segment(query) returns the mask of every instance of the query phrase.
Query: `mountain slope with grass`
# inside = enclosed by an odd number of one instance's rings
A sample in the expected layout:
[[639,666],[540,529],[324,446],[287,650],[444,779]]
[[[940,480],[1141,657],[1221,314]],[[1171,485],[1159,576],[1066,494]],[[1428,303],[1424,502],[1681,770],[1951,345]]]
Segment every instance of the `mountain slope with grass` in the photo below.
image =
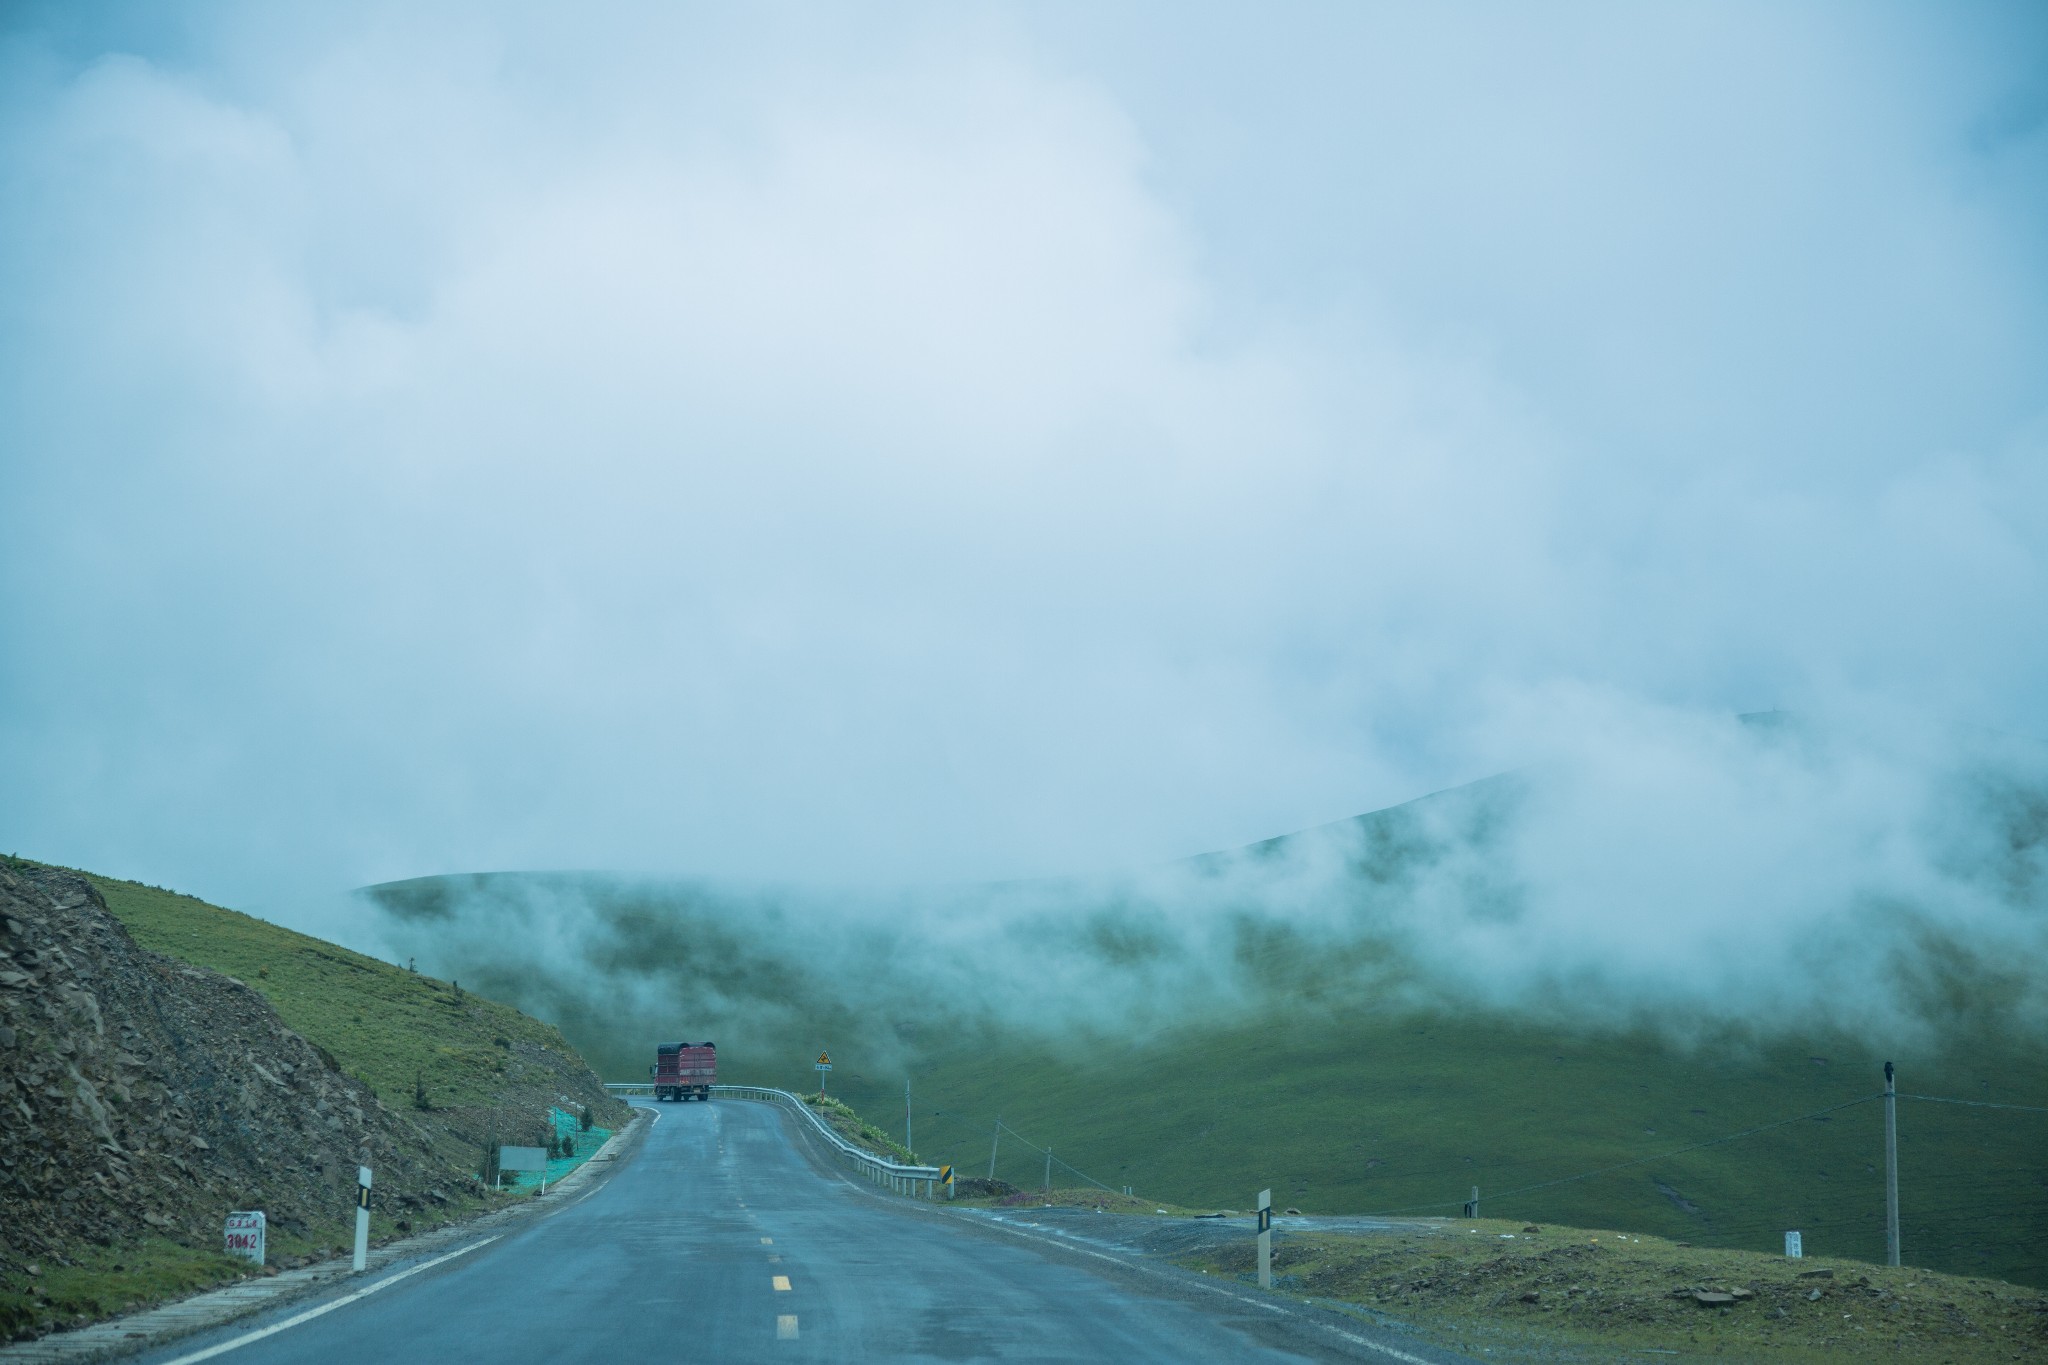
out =
[[0,1224],[0,1329],[21,1336],[92,1319],[247,1272],[218,1253],[224,1214],[254,1207],[267,1213],[272,1267],[332,1255],[351,1236],[356,1165],[378,1172],[372,1231],[380,1238],[455,1219],[494,1202],[473,1176],[495,1141],[539,1141],[552,1107],[588,1108],[603,1123],[622,1109],[555,1031],[507,1007],[329,944],[174,893],[8,858],[0,868],[0,1047],[8,1062],[0,1095],[0,1183],[8,1216]]
[[[497,873],[428,878],[369,889],[396,943],[549,1020],[615,1079],[642,1076],[660,1038],[716,1037],[726,1079],[811,1091],[817,1052],[832,1053],[831,1090],[888,1133],[904,1133],[904,1081],[910,1079],[918,1156],[962,1167],[1037,1189],[1051,1148],[1054,1184],[1130,1187],[1165,1204],[1243,1208],[1268,1185],[1280,1203],[1326,1214],[1399,1210],[1455,1215],[1477,1185],[1486,1214],[1646,1232],[1703,1246],[1772,1251],[1795,1228],[1817,1253],[1879,1260],[1883,1254],[1882,1063],[1896,1060],[1910,1099],[1900,1101],[1901,1190],[1908,1262],[2044,1286],[2048,1279],[2048,1056],[2037,1014],[2042,963],[1989,953],[1890,903],[1845,920],[1847,933],[1890,933],[1898,971],[1882,1008],[1707,1012],[1645,992],[1616,1001],[1603,980],[1562,977],[1509,1003],[1444,988],[1416,951],[1428,914],[1390,920],[1385,905],[1448,881],[1488,914],[1511,915],[1516,889],[1495,856],[1536,787],[1519,774],[1185,865],[1149,882],[926,889],[899,897],[560,873]],[[2033,791],[1958,804],[1980,824],[1986,884],[2014,914],[2048,918],[2048,801]],[[1702,940],[1723,975],[1798,971],[1733,936]],[[520,947],[537,939],[556,946],[544,962]]]
[[[1028,1190],[1040,1187],[1050,1146],[1055,1185],[1079,1187],[1085,1176],[1177,1205],[1246,1210],[1258,1189],[1272,1187],[1276,1204],[1319,1214],[1391,1212],[1455,1216],[1476,1185],[1483,1214],[1636,1231],[1699,1245],[1772,1251],[1796,1228],[1814,1253],[1879,1260],[1885,1244],[1880,1061],[1848,1037],[1760,1040],[1733,1036],[1682,1049],[1656,1035],[1547,1029],[1507,1016],[1382,1013],[1362,1008],[1163,1032],[1142,1039],[1072,1037],[1050,1046],[991,1036],[921,1058],[912,1066],[918,1154],[977,1175],[994,1174]],[[2048,1284],[2048,1114],[1900,1101],[1902,1217],[1908,1263],[2036,1285]],[[2037,1103],[2048,1094],[2048,1061],[2008,1040],[1984,1038],[1942,1053],[1902,1054],[1903,1074],[1933,1093],[1997,1102]],[[839,1046],[833,1086],[869,1119],[901,1127],[903,1081]],[[993,1141],[997,1114],[1009,1131]]]
[[[831,1051],[830,1091],[886,1132],[904,1133],[903,1081],[911,1080],[917,1155],[986,1175],[993,1146],[997,1177],[1037,1189],[1051,1147],[1056,1185],[1083,1183],[1066,1169],[1176,1205],[1245,1208],[1259,1187],[1308,1212],[1457,1212],[1476,1184],[1486,1213],[1640,1231],[1700,1245],[1770,1250],[1793,1228],[1824,1253],[1877,1260],[1883,1254],[1881,1063],[1896,1060],[1907,1090],[1970,1104],[1901,1100],[1902,1199],[1909,1261],[1936,1268],[2048,1285],[2048,1112],[1977,1105],[2048,1106],[2048,1052],[2031,1037],[1961,1013],[1953,1032],[1879,1039],[1838,1032],[1724,1028],[1675,1036],[1651,1020],[1605,1028],[1496,1010],[1418,1006],[1397,991],[1344,990],[1344,965],[1311,959],[1283,933],[1247,935],[1244,960],[1277,984],[1253,1007],[1234,1001],[1138,1032],[972,1017],[945,991],[924,1001],[883,977],[785,957],[779,933],[752,932],[699,895],[601,884],[592,891],[643,934],[660,924],[664,992],[650,1000],[622,972],[613,991],[587,993],[583,973],[554,975],[481,952],[460,961],[485,990],[549,1017],[614,1079],[641,1076],[659,1039],[716,1035],[725,1079],[814,1091],[817,1052]],[[521,878],[484,880],[515,897]],[[993,1141],[998,1117],[1015,1133]]]

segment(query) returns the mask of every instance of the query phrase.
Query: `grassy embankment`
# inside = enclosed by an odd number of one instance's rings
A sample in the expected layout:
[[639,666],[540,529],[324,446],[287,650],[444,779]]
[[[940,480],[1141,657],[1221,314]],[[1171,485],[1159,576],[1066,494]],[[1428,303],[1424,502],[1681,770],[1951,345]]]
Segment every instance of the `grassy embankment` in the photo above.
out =
[[[1910,1268],[1893,1269],[1841,1258],[1791,1260],[1750,1252],[1703,1248],[1628,1234],[1481,1219],[1381,1235],[1280,1232],[1274,1252],[1275,1292],[1355,1306],[1374,1320],[1401,1323],[1428,1340],[1500,1361],[1556,1361],[1562,1347],[1574,1359],[1638,1358],[1643,1351],[1678,1360],[1737,1359],[1844,1365],[1877,1360],[1975,1365],[2036,1357],[2048,1349],[2048,1297],[1996,1281]],[[1255,1279],[1256,1252],[1249,1236],[1239,1246],[1186,1260],[1206,1272]]]
[[916,1155],[836,1097],[814,1092],[800,1098],[844,1140],[897,1163],[909,1165],[919,1164]]
[[[1713,1248],[1641,1234],[1489,1219],[1396,1219],[1386,1232],[1310,1231],[1284,1217],[1275,1221],[1274,1293],[1344,1309],[1446,1347],[1504,1362],[1657,1358],[1766,1360],[1804,1365],[1849,1365],[1873,1359],[1975,1365],[2048,1355],[2048,1296],[1996,1280],[1907,1267],[1895,1269],[1841,1257],[1786,1258],[1759,1252]],[[1115,1214],[1187,1216],[1201,1212],[1078,1186],[960,1199],[957,1205],[1085,1208]],[[1236,1225],[1215,1245],[1174,1258],[1186,1267],[1256,1285],[1256,1239],[1248,1225]]]
[[[519,1056],[540,1049],[581,1067],[581,1059],[555,1029],[510,1007],[335,945],[180,893],[85,873],[138,944],[150,950],[233,976],[260,990],[287,1025],[330,1054],[341,1068],[369,1085],[388,1107],[410,1114],[456,1176],[475,1167],[483,1153],[435,1117],[490,1110],[523,1080]],[[113,1246],[81,1248],[72,1265],[44,1265],[33,1300],[27,1283],[0,1286],[0,1296],[37,1320],[95,1319],[144,1307],[247,1275],[249,1264],[166,1237]],[[446,1185],[447,1204],[398,1214],[373,1208],[372,1238],[381,1241],[473,1215],[524,1193],[494,1194],[459,1178]],[[338,1210],[333,1223],[296,1236],[274,1227],[268,1235],[270,1265],[289,1265],[346,1250],[353,1235],[352,1214]],[[615,1125],[620,1116],[608,1109],[602,1117]],[[415,1107],[421,1091],[428,1109]]]
[[[1275,1220],[1274,1292],[1357,1311],[1369,1321],[1400,1327],[1437,1344],[1504,1362],[1631,1358],[1644,1351],[1684,1360],[1735,1359],[1840,1365],[1874,1359],[1978,1365],[2048,1354],[2048,1296],[1996,1280],[1822,1256],[1793,1260],[1757,1252],[1711,1248],[1639,1234],[1495,1220],[1404,1219],[1387,1232],[1307,1231],[1283,1218]],[[957,1202],[984,1207],[1046,1204],[1138,1215],[1194,1213],[1079,1186]],[[1256,1241],[1247,1227],[1224,1246],[1177,1257],[1187,1267],[1256,1284]]]

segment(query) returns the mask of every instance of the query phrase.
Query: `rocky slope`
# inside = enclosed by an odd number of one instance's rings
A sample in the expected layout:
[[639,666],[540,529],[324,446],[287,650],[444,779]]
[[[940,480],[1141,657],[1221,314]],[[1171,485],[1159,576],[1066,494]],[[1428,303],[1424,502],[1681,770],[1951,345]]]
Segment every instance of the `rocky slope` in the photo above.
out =
[[[473,1178],[488,1145],[542,1141],[549,1107],[588,1108],[600,1123],[619,1121],[621,1107],[553,1030],[504,1007],[333,947],[184,897],[183,920],[136,899],[141,889],[118,883],[130,921],[154,933],[179,956],[142,947],[90,877],[9,857],[0,861],[0,1339],[23,1339],[200,1288],[249,1268],[218,1256],[226,1213],[259,1208],[267,1215],[272,1266],[296,1264],[340,1250],[351,1234],[357,1166],[374,1169],[373,1233],[381,1241],[515,1196],[490,1194]],[[304,987],[289,1003],[316,1034],[324,1022],[348,1064],[281,1018],[271,996],[225,973],[183,959],[259,943],[278,968],[262,967],[262,985],[275,989],[280,971]],[[364,1078],[400,1066],[410,1078],[426,1069],[413,1052],[451,1065],[436,1104],[421,1087],[402,1109],[386,1106]],[[471,1036],[496,1037],[483,1056]],[[311,981],[309,961],[333,978]]]
[[259,993],[229,977],[140,949],[83,877],[20,865],[0,869],[0,1201],[7,1211],[0,1237],[0,1273],[82,1241],[103,1245],[157,1231],[203,1246],[218,1244],[222,1217],[231,1210],[263,1208],[272,1226],[290,1234],[333,1222],[350,1207],[358,1163],[374,1168],[381,1196],[402,1204],[443,1199],[448,1172],[429,1160],[423,1133],[407,1119],[388,1110],[317,1047],[286,1027]]

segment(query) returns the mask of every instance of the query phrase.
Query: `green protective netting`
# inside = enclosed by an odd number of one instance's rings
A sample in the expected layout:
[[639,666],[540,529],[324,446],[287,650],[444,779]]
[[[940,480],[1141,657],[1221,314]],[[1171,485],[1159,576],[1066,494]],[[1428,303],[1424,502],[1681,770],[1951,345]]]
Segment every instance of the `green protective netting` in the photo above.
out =
[[[595,1126],[587,1130],[580,1129],[580,1116],[556,1107],[549,1111],[557,1144],[568,1142],[573,1155],[549,1157],[544,1179],[551,1186],[595,1154],[612,1134],[612,1130]],[[504,1188],[539,1188],[544,1177],[541,1172],[504,1172],[501,1178]]]

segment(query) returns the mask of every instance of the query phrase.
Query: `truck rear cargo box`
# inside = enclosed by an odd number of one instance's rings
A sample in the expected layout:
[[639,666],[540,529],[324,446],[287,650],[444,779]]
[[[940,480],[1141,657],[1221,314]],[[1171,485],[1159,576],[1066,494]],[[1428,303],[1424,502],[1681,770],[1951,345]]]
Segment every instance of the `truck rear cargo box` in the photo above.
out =
[[708,1041],[701,1043],[669,1043],[658,1045],[656,1063],[651,1069],[656,1100],[661,1101],[682,1101],[694,1098],[708,1101],[711,1087],[716,1081],[716,1057],[714,1044]]

